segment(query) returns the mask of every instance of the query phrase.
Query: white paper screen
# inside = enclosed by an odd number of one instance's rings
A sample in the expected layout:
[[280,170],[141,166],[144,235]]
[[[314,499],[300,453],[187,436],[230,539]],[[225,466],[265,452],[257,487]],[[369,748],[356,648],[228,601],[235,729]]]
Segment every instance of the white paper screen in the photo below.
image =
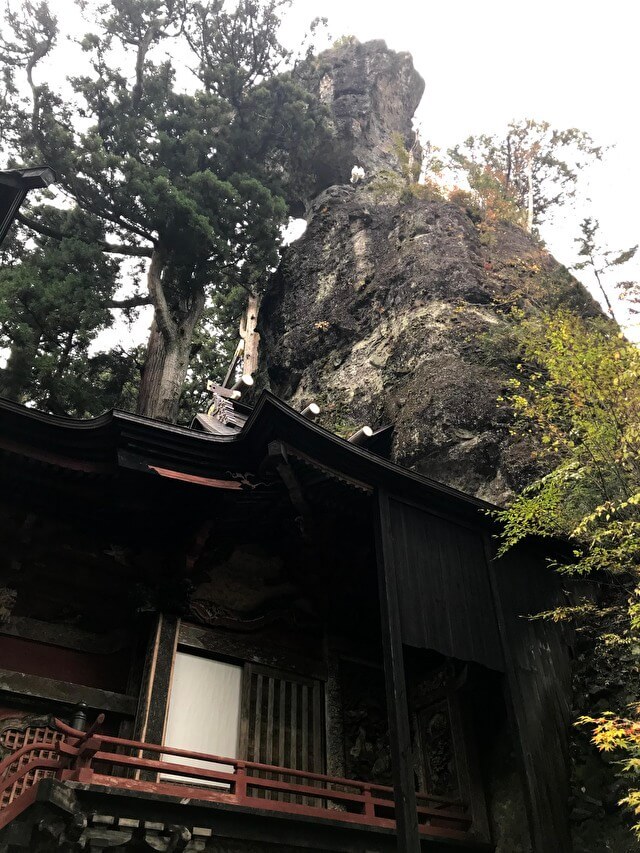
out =
[[[241,693],[242,667],[181,652],[176,652],[164,744],[169,746],[231,758],[238,757],[238,745]],[[232,773],[233,767],[174,756],[164,756],[164,760]],[[192,778],[163,774],[163,778],[169,778],[193,784]],[[199,779],[197,784],[208,784]]]

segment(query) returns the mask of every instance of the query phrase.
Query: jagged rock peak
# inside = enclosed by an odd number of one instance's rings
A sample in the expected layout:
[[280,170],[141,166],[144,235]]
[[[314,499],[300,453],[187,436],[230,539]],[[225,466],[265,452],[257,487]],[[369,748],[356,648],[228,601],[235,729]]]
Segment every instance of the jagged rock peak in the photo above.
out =
[[311,197],[334,184],[348,183],[354,165],[362,167],[368,176],[381,170],[400,170],[396,151],[398,138],[410,149],[416,140],[411,122],[424,90],[424,81],[415,69],[411,55],[405,52],[399,53],[389,49],[383,39],[362,43],[351,36],[333,47],[299,65],[292,74],[294,78],[317,96],[330,109],[334,135],[333,142],[318,154],[318,162],[309,165],[309,171],[316,174],[318,180]]

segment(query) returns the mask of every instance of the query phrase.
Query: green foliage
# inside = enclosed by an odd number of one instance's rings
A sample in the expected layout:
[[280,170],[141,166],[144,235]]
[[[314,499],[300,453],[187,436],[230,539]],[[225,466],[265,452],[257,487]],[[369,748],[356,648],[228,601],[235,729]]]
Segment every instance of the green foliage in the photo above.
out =
[[574,196],[579,171],[590,159],[601,159],[602,149],[596,145],[588,134],[575,128],[559,130],[551,127],[549,122],[527,120],[510,123],[504,134],[471,136],[462,144],[449,151],[452,162],[464,171],[471,187],[477,194],[488,216],[492,219],[526,225],[529,231],[542,222],[552,210]]
[[[89,66],[57,92],[46,83],[36,84],[34,70],[44,77],[46,63],[60,38],[58,25],[45,4],[24,3],[21,11],[7,14],[0,52],[8,67],[2,94],[11,111],[3,142],[7,153],[19,161],[45,160],[57,171],[63,195],[101,224],[102,236],[99,244],[87,236],[89,247],[119,258],[122,269],[128,256],[153,258],[156,272],[148,287],[157,322],[149,344],[161,333],[165,350],[188,348],[204,311],[224,312],[237,288],[260,293],[277,261],[282,227],[287,217],[287,201],[304,191],[301,164],[324,139],[324,109],[283,71],[291,56],[277,40],[281,15],[289,0],[244,0],[232,5],[219,0],[115,0],[109,3],[76,0],[92,16],[93,30],[81,41]],[[46,226],[47,211],[36,204],[30,215],[36,232]],[[186,90],[175,81],[191,71],[197,83]],[[174,398],[162,417],[176,417],[178,400]],[[139,401],[139,409],[153,415],[153,401]],[[165,51],[175,41],[170,57],[183,57],[177,66]],[[95,316],[85,320],[109,324],[109,318]],[[173,377],[178,388],[185,374]]]
[[463,208],[471,220],[476,224],[482,223],[484,216],[484,209],[478,195],[472,191],[468,191],[458,187],[454,187],[448,194],[447,199],[450,202]]
[[[443,167],[438,151],[427,142],[423,149],[417,138],[411,150],[407,150],[403,137],[399,134],[394,134],[391,149],[397,160],[399,171],[385,170],[379,171],[370,185],[370,189],[377,200],[381,201],[387,198],[403,202],[407,202],[414,198],[428,201],[443,200],[445,196],[436,179]],[[425,175],[419,181],[423,169]]]
[[[599,610],[589,601],[578,602],[566,612],[546,614],[554,618],[599,619],[600,642],[613,646],[638,645],[640,625],[640,351],[602,319],[587,321],[563,311],[521,322],[521,359],[518,377],[513,379],[505,396],[519,417],[513,433],[530,432],[539,448],[538,458],[549,472],[522,492],[506,510],[497,513],[504,526],[501,552],[528,536],[566,536],[572,544],[572,559],[555,563],[557,569],[567,575],[603,579],[618,592],[611,606]],[[640,791],[636,790],[640,750],[640,726],[637,709],[632,708],[627,718],[614,713],[582,719],[594,726],[594,744],[606,751],[616,747],[629,755],[622,771],[629,776],[630,792],[624,803],[640,815]]]
[[[610,316],[615,321],[615,316],[605,283],[605,275],[610,269],[624,265],[634,258],[638,249],[638,244],[625,250],[607,250],[603,248],[600,241],[598,221],[588,217],[583,220],[580,227],[580,235],[575,241],[579,247],[578,256],[582,259],[575,264],[573,268],[577,270],[591,269]],[[630,302],[637,302],[640,295],[637,283],[623,282],[619,287]]]
[[337,48],[344,46],[356,44],[358,43],[358,39],[353,35],[346,34],[337,38],[333,43],[332,47]]
[[59,414],[70,414],[81,417],[98,413],[104,409],[103,398],[114,404],[118,401],[124,378],[121,358],[113,372],[108,372],[104,356],[98,359],[90,356],[89,349],[99,330],[112,324],[112,315],[107,307],[118,284],[118,264],[98,247],[105,234],[101,222],[77,208],[66,211],[43,206],[40,217],[53,229],[66,235],[61,239],[37,236],[34,245],[26,246],[16,239],[10,252],[5,253],[5,265],[0,268],[0,344],[10,352],[6,367],[0,371],[0,393],[13,399],[32,403]]

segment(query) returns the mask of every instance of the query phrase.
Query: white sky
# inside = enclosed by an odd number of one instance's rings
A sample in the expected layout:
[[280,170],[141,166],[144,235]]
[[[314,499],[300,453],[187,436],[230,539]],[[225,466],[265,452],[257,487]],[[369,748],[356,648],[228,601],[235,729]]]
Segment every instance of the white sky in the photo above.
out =
[[[429,0],[296,0],[283,29],[284,41],[295,48],[312,17],[324,16],[329,19],[328,33],[331,41],[342,35],[354,35],[362,41],[382,37],[392,49],[409,51],[427,86],[416,117],[422,137],[445,149],[475,133],[498,132],[512,119],[530,118],[547,120],[557,127],[577,127],[590,133],[598,144],[614,146],[604,162],[585,173],[575,210],[566,210],[543,230],[543,237],[558,259],[569,266],[577,259],[573,243],[581,219],[589,215],[600,220],[602,235],[613,249],[624,249],[640,241],[640,111],[636,105],[639,85],[638,36],[640,29],[640,5],[632,0],[539,0],[535,3],[516,0],[464,0],[436,3]],[[79,16],[72,0],[49,0],[65,29]],[[640,279],[640,259],[617,271],[615,278]],[[580,275],[589,284],[588,272]],[[58,64],[57,73],[67,70]]]
[[[500,131],[513,119],[531,118],[545,120],[558,128],[577,127],[590,133],[598,145],[614,146],[603,161],[581,177],[581,190],[574,209],[566,209],[541,232],[553,254],[568,266],[577,260],[573,240],[585,215],[599,219],[602,236],[612,249],[625,249],[640,242],[640,115],[637,98],[640,81],[639,45],[640,5],[632,0],[538,0],[534,3],[515,0],[463,0],[436,2],[425,0],[389,0],[382,2],[359,0],[325,0],[314,3],[300,0],[290,21],[293,33],[311,13],[328,17],[330,36],[355,35],[362,41],[382,37],[393,50],[409,51],[427,86],[416,116],[422,137],[445,149],[473,134]],[[615,279],[640,279],[640,259],[616,271]],[[589,273],[579,275],[589,285]]]

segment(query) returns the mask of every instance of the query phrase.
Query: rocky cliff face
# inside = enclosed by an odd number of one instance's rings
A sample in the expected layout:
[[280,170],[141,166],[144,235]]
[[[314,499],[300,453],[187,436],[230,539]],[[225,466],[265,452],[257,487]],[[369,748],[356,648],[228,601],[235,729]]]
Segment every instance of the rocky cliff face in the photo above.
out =
[[300,64],[293,73],[294,80],[316,95],[327,110],[331,141],[316,152],[314,162],[307,164],[305,178],[313,180],[310,197],[298,200],[297,207],[301,215],[305,206],[320,192],[330,186],[349,182],[352,169],[357,164],[369,175],[385,169],[398,170],[398,142],[411,149],[415,142],[412,119],[424,91],[424,82],[415,69],[410,54],[391,51],[383,41],[360,42],[348,37],[342,44]]
[[598,310],[588,294],[539,244],[517,227],[504,225],[487,232],[478,229],[469,211],[456,204],[389,191],[373,177],[364,185],[330,187],[312,203],[306,234],[287,249],[262,306],[263,349],[266,372],[264,379],[273,391],[296,406],[314,399],[322,406],[325,426],[345,433],[366,422],[374,428],[394,423],[393,460],[484,499],[500,503],[532,476],[531,449],[521,437],[509,435],[510,413],[496,402],[515,366],[515,352],[511,353],[505,313],[513,304],[532,311],[536,305],[568,304],[587,314]]

